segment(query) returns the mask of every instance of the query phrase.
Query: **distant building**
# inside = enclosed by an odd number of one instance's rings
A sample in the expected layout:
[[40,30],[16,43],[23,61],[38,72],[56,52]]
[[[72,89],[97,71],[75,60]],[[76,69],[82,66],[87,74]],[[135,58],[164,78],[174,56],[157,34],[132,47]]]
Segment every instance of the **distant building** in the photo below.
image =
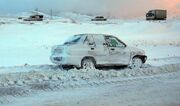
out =
[[90,20],[92,21],[107,21],[107,19],[102,16],[97,16],[93,19]]
[[23,20],[26,21],[43,21],[44,16],[42,15],[33,15],[28,18]]

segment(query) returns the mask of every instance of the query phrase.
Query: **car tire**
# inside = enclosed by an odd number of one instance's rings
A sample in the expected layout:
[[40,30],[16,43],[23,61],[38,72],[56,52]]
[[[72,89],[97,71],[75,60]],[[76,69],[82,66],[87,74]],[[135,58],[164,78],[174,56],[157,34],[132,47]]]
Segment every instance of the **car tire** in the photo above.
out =
[[134,57],[131,62],[130,67],[132,69],[137,69],[141,68],[143,63],[142,59],[138,57]]
[[86,58],[82,60],[81,64],[81,68],[84,69],[95,69],[95,63],[94,59],[90,58]]

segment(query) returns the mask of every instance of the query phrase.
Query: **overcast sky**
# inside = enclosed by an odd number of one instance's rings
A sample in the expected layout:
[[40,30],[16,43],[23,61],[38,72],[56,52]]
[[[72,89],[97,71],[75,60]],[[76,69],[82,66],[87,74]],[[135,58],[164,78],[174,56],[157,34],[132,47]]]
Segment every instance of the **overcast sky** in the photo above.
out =
[[169,14],[172,15],[180,15],[180,0],[0,0],[0,13],[1,15],[6,14],[12,14],[33,10],[36,8],[47,13],[49,13],[49,11],[52,7],[53,11],[59,12],[68,11],[74,11],[82,13],[93,13],[106,14],[122,18],[127,18],[138,17],[142,16],[150,9],[155,9],[153,8],[162,9],[167,9]]

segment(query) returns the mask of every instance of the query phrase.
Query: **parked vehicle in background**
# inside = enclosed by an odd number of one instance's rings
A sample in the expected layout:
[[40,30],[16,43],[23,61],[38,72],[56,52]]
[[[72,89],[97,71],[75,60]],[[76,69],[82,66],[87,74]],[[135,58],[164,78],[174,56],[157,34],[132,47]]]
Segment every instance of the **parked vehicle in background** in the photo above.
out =
[[43,17],[45,16],[42,15],[33,15],[28,18],[23,20],[26,21],[43,21]]
[[101,16],[97,16],[93,19],[90,20],[93,21],[107,21],[107,19],[105,17]]
[[158,9],[154,10],[150,10],[146,15],[146,20],[166,20],[167,18],[167,10],[161,10]]
[[63,45],[59,45],[52,48],[52,54],[50,58],[52,62],[58,65],[66,66],[68,65],[80,67],[85,69],[94,68],[98,66],[129,66],[132,68],[139,68],[143,65],[142,64],[146,62],[147,56],[146,56],[144,51],[143,50],[127,46],[127,45],[116,37],[114,36],[102,34],[82,34],[78,35],[75,35],[64,43]]

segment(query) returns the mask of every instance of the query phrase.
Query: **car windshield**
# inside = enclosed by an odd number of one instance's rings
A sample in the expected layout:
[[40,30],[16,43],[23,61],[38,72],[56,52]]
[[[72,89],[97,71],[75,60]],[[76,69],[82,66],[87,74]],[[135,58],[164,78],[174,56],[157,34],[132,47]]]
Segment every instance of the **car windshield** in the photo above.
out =
[[154,16],[154,14],[152,13],[148,13],[147,16]]
[[82,36],[83,35],[74,35],[74,36],[69,38],[64,44],[64,45],[71,44],[75,44],[79,42],[81,40]]

